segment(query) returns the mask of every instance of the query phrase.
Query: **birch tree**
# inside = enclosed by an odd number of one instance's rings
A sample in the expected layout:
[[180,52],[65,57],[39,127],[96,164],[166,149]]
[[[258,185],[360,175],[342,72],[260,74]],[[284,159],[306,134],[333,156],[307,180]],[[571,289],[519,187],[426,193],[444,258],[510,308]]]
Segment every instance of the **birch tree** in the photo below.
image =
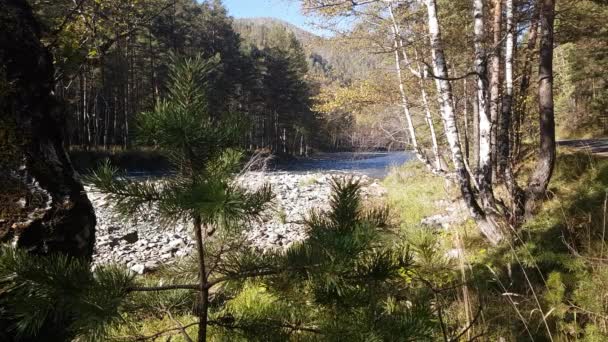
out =
[[453,97],[446,60],[444,53],[440,27],[437,15],[437,8],[435,0],[425,0],[425,4],[427,8],[428,22],[428,27],[434,74],[444,126],[444,129],[451,153],[457,179],[462,195],[471,215],[476,221],[481,231],[491,243],[495,244],[503,239],[503,234],[500,230],[497,223],[482,210],[474,195],[464,161],[458,135],[458,131],[455,114],[453,106]]
[[487,67],[487,58],[484,46],[485,32],[483,16],[484,10],[484,0],[474,0],[474,38],[475,56],[474,65],[477,76],[477,96],[479,123],[479,167],[477,175],[477,179],[484,206],[488,207],[493,206],[494,202],[492,187],[492,148],[491,139],[492,131],[491,116],[489,111],[488,94]]
[[[431,171],[433,168],[427,157],[423,155],[418,144],[415,130],[404,85],[404,79],[401,64],[400,51],[404,58],[404,60],[409,66],[400,28],[396,21],[393,10],[393,5],[391,1],[387,6],[391,23],[391,29],[393,34],[395,66],[399,85],[399,90],[401,98],[402,106],[407,122],[412,148],[418,159],[425,164]],[[432,120],[430,120],[430,114],[426,100],[426,95],[423,87],[421,87],[426,107],[426,120],[430,127],[432,138],[433,150],[435,161],[435,169],[440,170],[441,168],[436,139]]]
[[415,78],[417,78],[420,89],[422,103],[425,114],[425,120],[429,128],[433,155],[435,163],[435,170],[441,171],[441,162],[435,129],[429,104],[424,82],[425,78],[425,74],[420,64],[417,51],[415,50],[416,69],[414,69],[412,63],[409,58],[406,47],[403,41],[403,37],[401,35],[401,29],[395,17],[392,2],[389,5],[389,13],[391,22],[395,32],[397,32],[396,39],[398,39],[398,45],[404,62],[407,67]]
[[513,58],[515,38],[513,20],[513,0],[506,0],[506,29],[507,31],[504,62],[505,64],[505,70],[504,74],[505,80],[505,91],[503,95],[501,113],[501,119],[497,141],[498,143],[498,172],[499,174],[507,171],[510,152],[510,143],[509,141],[510,135],[512,104],[513,100]]
[[[502,0],[494,0],[492,28],[493,36],[493,44],[490,59],[491,63],[490,86],[490,108],[491,130],[492,156],[492,167],[494,171],[496,168],[496,163],[498,155],[497,150],[497,125],[501,102],[500,86],[501,72],[502,18]],[[501,177],[501,175],[497,173],[496,178]]]

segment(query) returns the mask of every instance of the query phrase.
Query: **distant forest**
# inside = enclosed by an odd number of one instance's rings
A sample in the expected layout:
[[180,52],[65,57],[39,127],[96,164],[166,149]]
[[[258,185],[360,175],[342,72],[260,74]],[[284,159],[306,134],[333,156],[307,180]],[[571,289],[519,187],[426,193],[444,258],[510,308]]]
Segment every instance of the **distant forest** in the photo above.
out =
[[373,58],[365,54],[355,54],[333,42],[274,19],[233,19],[220,1],[178,0],[170,3],[158,0],[142,1],[133,9],[123,1],[78,2],[76,8],[71,1],[52,2],[32,0],[31,4],[43,26],[44,43],[48,45],[54,57],[56,86],[55,90],[66,114],[64,141],[74,149],[118,148],[129,149],[137,144],[135,130],[137,113],[151,110],[156,102],[165,97],[169,66],[173,57],[201,55],[204,59],[214,59],[215,64],[205,81],[211,90],[207,100],[210,111],[217,115],[237,114],[249,125],[248,133],[242,137],[242,146],[251,149],[265,148],[277,153],[304,155],[315,149],[332,150],[397,146],[389,139],[377,139],[381,132],[362,128],[363,135],[353,131],[355,123],[351,115],[343,115],[337,120],[320,115],[315,109],[314,102],[321,89],[332,83],[349,84],[353,79],[361,78],[377,65]]

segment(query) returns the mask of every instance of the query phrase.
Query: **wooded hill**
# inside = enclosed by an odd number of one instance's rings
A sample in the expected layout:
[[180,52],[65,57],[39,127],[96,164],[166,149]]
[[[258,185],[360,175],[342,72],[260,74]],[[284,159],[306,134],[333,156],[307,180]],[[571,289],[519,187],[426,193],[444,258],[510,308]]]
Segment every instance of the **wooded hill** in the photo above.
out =
[[[368,80],[375,77],[379,82],[390,83],[394,81],[392,76],[387,76],[377,71],[386,67],[384,57],[374,53],[370,47],[350,39],[345,39],[337,32],[333,38],[321,37],[276,18],[247,18],[233,20],[233,26],[241,38],[244,46],[250,45],[258,49],[268,48],[277,34],[286,31],[294,35],[301,44],[307,59],[308,70],[305,78],[312,90],[312,108],[315,113],[315,122],[321,133],[315,136],[316,146],[328,150],[360,149],[367,150],[379,148],[400,149],[406,148],[402,134],[391,135],[386,133],[386,128],[379,122],[386,118],[393,130],[401,125],[394,115],[395,110],[387,102],[362,115],[360,103],[370,104],[373,99],[359,98],[360,93],[350,98],[342,98],[343,107],[331,113],[326,110],[327,94],[333,94],[334,89],[342,87],[358,87],[362,84],[368,84]],[[381,82],[380,77],[385,78]]]

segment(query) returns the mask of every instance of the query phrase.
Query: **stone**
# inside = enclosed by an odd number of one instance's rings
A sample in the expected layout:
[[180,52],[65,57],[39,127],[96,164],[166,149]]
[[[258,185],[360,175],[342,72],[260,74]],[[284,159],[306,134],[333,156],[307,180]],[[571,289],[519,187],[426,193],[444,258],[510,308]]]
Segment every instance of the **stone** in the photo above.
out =
[[[191,222],[179,222],[168,231],[159,224],[160,218],[154,207],[145,210],[134,220],[124,221],[101,196],[89,194],[98,218],[98,230],[94,260],[94,265],[112,261],[121,263],[139,269],[138,265],[144,265],[144,271],[153,269],[163,263],[171,262],[175,257],[182,257],[195,253],[195,242],[190,236]],[[264,173],[260,172],[252,172],[240,177],[238,181],[247,188],[255,189],[265,184],[271,184],[276,196],[276,209],[281,208],[284,215],[278,215],[273,210],[263,214],[260,220],[247,225],[246,236],[249,243],[261,251],[273,249],[284,249],[296,242],[307,238],[303,221],[308,215],[311,209],[324,210],[328,208],[331,189],[330,181],[334,176],[343,177],[349,173],[310,172],[294,174],[283,172]],[[366,182],[362,194],[371,198],[386,191],[379,183],[367,178],[362,178]],[[444,222],[439,221],[435,224],[439,226]],[[317,182],[309,182],[313,178]]]
[[136,264],[132,266],[129,269],[135,273],[140,274],[140,275],[143,274],[146,268],[145,265],[141,264]]
[[124,235],[121,239],[125,241],[130,244],[137,242],[139,238],[138,236],[138,232],[136,231],[134,231]]
[[149,261],[145,263],[145,269],[150,270],[154,270],[158,268],[158,265],[156,261]]

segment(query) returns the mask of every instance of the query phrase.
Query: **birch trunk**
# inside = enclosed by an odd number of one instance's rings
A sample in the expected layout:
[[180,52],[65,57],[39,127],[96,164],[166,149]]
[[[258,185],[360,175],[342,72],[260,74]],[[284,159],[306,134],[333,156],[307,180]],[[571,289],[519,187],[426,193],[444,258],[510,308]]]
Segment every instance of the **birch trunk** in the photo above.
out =
[[424,87],[424,83],[422,79],[420,79],[421,94],[424,108],[425,112],[425,118],[427,123],[429,127],[431,138],[433,155],[434,157],[436,170],[441,171],[442,167],[441,164],[441,160],[438,146],[436,134],[432,117],[428,101],[428,97],[426,91]]
[[493,206],[492,179],[492,164],[491,135],[492,131],[491,118],[489,111],[488,94],[487,69],[486,64],[486,53],[483,45],[484,37],[483,0],[474,0],[474,28],[475,70],[477,74],[477,94],[479,121],[479,163],[477,179],[483,204],[487,207]]
[[472,117],[473,125],[473,136],[472,134],[473,141],[473,168],[475,173],[477,174],[479,169],[479,157],[480,153],[479,136],[479,106],[478,101],[477,92],[475,91],[472,97],[473,113],[473,119]]
[[[416,53],[417,70],[413,69],[407,54],[402,38],[400,34],[401,30],[395,18],[394,13],[392,8],[392,4],[389,4],[389,14],[392,22],[393,32],[395,35],[395,41],[398,45],[404,61],[414,76],[418,77],[424,109],[425,111],[425,121],[426,121],[430,131],[432,146],[432,150],[435,163],[435,170],[441,171],[441,158],[440,158],[436,134],[428,101],[428,97],[424,86],[423,71],[418,61],[418,57]],[[425,156],[425,164],[430,165],[427,158]],[[401,69],[399,65],[399,73],[401,73]],[[399,58],[397,54],[396,59]]]
[[543,198],[554,168],[556,153],[553,92],[553,54],[554,30],[555,0],[543,0],[542,4],[540,20],[541,32],[541,37],[539,67],[539,87],[538,91],[539,101],[539,115],[540,143],[535,170],[529,181],[526,202],[526,215],[529,216],[534,212],[536,202]]
[[506,6],[507,32],[505,52],[505,92],[503,96],[500,130],[498,136],[498,170],[504,174],[505,183],[511,200],[510,223],[517,228],[522,222],[524,211],[525,194],[519,185],[512,168],[511,142],[513,94],[513,62],[515,38],[513,16],[513,0],[506,0]]
[[413,150],[418,160],[425,164],[428,168],[432,170],[432,166],[428,160],[423,154],[418,144],[414,126],[405,89],[403,79],[403,75],[401,67],[401,62],[399,52],[400,44],[399,42],[400,38],[397,24],[393,14],[392,3],[388,7],[390,16],[392,20],[392,26],[394,46],[395,64],[396,72],[398,80],[401,99],[401,104],[407,124],[407,129],[410,136],[410,141]]
[[504,74],[505,80],[505,90],[503,96],[501,115],[501,120],[499,128],[499,133],[497,138],[498,144],[498,173],[506,173],[508,167],[510,151],[510,134],[511,118],[513,91],[513,57],[514,43],[513,20],[513,0],[506,0],[506,27],[507,33],[505,51],[505,70]]
[[464,131],[463,135],[465,148],[465,160],[469,163],[470,152],[469,129],[468,109],[467,88],[467,80],[465,77],[463,80],[463,111],[464,127]]
[[[430,130],[432,146],[435,161],[435,165],[436,169],[440,171],[442,169],[441,165],[441,161],[434,124],[432,119],[432,115],[430,109],[427,93],[425,89],[424,78],[419,77],[419,85],[421,90],[421,94],[423,105],[425,112],[425,117]],[[423,71],[421,66],[417,59],[419,57],[416,55],[418,73],[423,76]],[[404,55],[406,53],[403,49]]]
[[[497,133],[497,125],[501,103],[500,91],[501,63],[501,52],[502,10],[502,0],[494,0],[493,23],[492,22],[493,36],[493,50],[491,54],[491,65],[490,88],[490,111],[492,146],[492,165],[494,170],[496,170],[498,158],[497,147],[498,134]],[[495,177],[501,177],[502,175],[495,172]]]
[[471,215],[476,221],[481,231],[491,243],[495,244],[502,240],[503,236],[496,223],[492,218],[487,216],[476,201],[471,188],[471,184],[464,161],[459,141],[458,132],[454,110],[452,103],[453,96],[445,57],[443,49],[439,24],[437,16],[436,0],[425,0],[428,16],[428,26],[434,72],[446,137],[450,148],[457,178],[463,198],[469,210]]

